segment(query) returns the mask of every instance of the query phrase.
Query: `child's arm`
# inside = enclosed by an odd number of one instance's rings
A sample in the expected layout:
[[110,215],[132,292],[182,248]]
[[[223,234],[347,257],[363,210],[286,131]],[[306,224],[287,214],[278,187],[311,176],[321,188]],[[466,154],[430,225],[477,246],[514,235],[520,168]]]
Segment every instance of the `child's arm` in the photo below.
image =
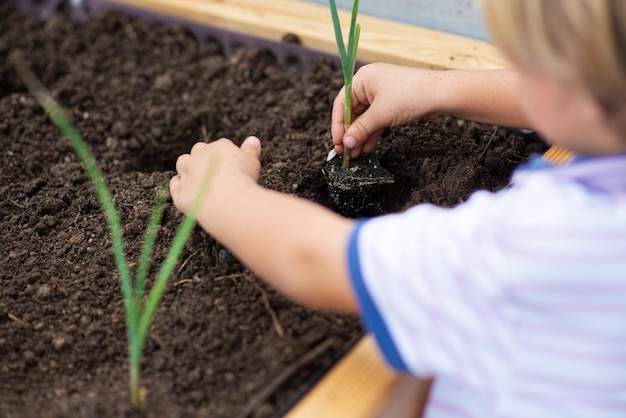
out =
[[199,191],[204,177],[208,172],[212,179],[198,215],[198,224],[231,251],[247,266],[270,284],[291,298],[314,307],[356,312],[355,302],[350,285],[346,254],[353,221],[340,217],[324,207],[303,199],[269,190],[258,185],[261,146],[258,138],[250,137],[239,148],[229,140],[223,139],[210,144],[198,143],[192,149],[191,153],[180,156],[176,167],[178,174],[170,180],[170,191],[175,205],[182,213],[187,213]]
[[332,121],[332,135],[336,152],[343,153],[343,143],[352,148],[352,156],[371,151],[385,128],[406,124],[418,119],[433,119],[442,115],[448,115],[460,118],[510,127],[531,128],[520,107],[517,74],[514,70],[476,70],[466,71],[460,70],[442,71],[428,70],[380,63],[363,66],[354,76],[352,90],[353,122],[348,131],[344,132],[343,114],[344,98],[343,88],[338,94],[333,104]]

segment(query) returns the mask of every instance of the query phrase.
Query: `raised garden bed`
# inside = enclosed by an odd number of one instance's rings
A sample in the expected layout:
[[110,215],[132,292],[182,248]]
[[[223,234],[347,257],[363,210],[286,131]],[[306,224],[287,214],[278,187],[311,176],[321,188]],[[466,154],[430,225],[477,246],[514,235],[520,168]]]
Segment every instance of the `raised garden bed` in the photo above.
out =
[[[12,2],[0,2],[0,16],[0,255],[0,416],[15,417],[239,417],[280,417],[363,333],[356,317],[309,310],[287,300],[265,285],[202,230],[195,230],[163,298],[147,341],[142,375],[148,398],[142,411],[129,406],[126,334],[122,302],[105,220],[92,188],[71,148],[21,83],[7,58],[11,51],[18,48],[72,117],[75,124],[91,147],[111,187],[121,213],[130,261],[138,258],[156,187],[170,179],[176,158],[197,141],[228,137],[238,142],[251,133],[264,140],[262,185],[329,205],[326,183],[321,171],[330,145],[329,131],[331,102],[343,83],[340,71],[327,58],[311,59],[306,68],[281,66],[266,48],[236,48],[225,58],[220,44],[209,40],[198,41],[192,33],[178,26],[143,22],[116,12],[102,12],[79,24],[62,12],[44,21],[16,10]],[[382,164],[396,175],[396,181],[372,208],[371,214],[399,211],[420,202],[452,207],[480,188],[496,190],[505,185],[513,167],[544,146],[497,127],[447,118],[388,130],[377,152]],[[159,265],[182,217],[168,204],[155,251],[155,265]]]

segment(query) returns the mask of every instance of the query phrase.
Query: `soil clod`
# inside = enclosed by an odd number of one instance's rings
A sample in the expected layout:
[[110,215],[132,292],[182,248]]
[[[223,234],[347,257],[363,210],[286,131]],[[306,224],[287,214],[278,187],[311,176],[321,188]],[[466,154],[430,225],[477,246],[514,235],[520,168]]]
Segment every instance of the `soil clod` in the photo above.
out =
[[325,167],[322,171],[328,183],[329,197],[332,206],[340,213],[349,217],[365,216],[375,214],[377,205],[376,197],[386,185],[394,184],[394,175],[388,170],[381,166],[375,153],[362,154],[350,160],[350,164],[347,169],[343,169],[343,157],[331,149]]

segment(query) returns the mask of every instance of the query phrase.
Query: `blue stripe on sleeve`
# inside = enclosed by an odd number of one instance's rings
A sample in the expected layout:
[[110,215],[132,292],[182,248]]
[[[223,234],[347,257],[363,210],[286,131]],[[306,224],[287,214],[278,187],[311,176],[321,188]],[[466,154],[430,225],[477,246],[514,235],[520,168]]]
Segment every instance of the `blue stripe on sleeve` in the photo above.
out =
[[361,219],[357,221],[351,234],[348,246],[348,260],[352,284],[357,296],[361,310],[361,316],[365,326],[375,337],[381,350],[389,364],[395,369],[400,372],[407,372],[408,370],[402,359],[378,310],[368,291],[363,279],[359,261],[358,244],[358,236],[361,228],[367,220]]

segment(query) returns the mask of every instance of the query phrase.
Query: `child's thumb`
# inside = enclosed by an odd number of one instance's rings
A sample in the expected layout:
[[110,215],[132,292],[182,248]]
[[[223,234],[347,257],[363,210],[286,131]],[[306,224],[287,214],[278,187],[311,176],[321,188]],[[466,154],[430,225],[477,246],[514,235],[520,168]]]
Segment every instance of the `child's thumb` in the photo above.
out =
[[375,133],[378,129],[366,114],[362,114],[359,118],[355,119],[348,129],[346,131],[344,135],[343,143],[344,147],[353,148],[362,144],[367,141],[367,139]]
[[261,143],[258,137],[254,136],[250,136],[245,139],[240,148],[244,151],[253,154],[256,158],[260,158],[261,152]]

